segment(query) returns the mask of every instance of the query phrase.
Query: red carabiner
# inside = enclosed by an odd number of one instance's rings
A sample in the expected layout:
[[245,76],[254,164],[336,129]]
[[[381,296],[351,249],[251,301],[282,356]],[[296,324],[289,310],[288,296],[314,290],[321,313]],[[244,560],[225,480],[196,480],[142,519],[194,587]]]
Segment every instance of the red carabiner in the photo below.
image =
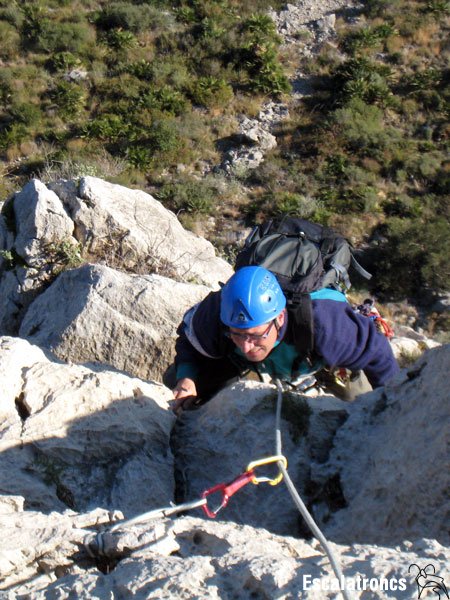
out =
[[252,470],[241,474],[235,479],[228,483],[219,484],[203,492],[202,498],[206,498],[211,494],[220,491],[222,492],[222,500],[220,505],[215,510],[211,510],[206,502],[202,507],[207,516],[211,518],[215,518],[220,510],[227,505],[230,497],[244,486],[253,481],[254,477],[254,473]]

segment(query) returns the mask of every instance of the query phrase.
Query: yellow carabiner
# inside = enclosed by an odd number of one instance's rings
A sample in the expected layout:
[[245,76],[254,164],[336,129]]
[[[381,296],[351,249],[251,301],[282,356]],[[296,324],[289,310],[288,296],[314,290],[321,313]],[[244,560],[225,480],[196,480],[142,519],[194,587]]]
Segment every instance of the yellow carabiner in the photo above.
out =
[[[268,464],[281,461],[285,469],[287,469],[287,459],[282,455],[275,455],[273,456],[257,460],[250,463],[247,467],[247,471],[253,471],[257,467]],[[280,471],[276,477],[272,479],[265,477],[255,477],[251,480],[256,485],[260,483],[268,483],[273,486],[277,485],[282,479],[283,475]]]

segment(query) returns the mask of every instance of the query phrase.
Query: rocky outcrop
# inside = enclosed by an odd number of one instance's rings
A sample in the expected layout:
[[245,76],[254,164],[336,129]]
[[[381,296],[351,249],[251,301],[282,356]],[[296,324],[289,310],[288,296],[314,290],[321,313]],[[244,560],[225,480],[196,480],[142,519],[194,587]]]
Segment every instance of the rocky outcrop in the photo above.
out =
[[52,285],[33,302],[24,318],[19,332],[20,336],[40,346],[51,349],[54,354],[63,360],[77,362],[96,362],[110,365],[144,379],[155,379],[161,381],[164,373],[173,360],[177,326],[188,308],[201,300],[211,290],[204,286],[178,282],[159,275],[142,276],[120,272],[105,266],[88,264],[62,273]]
[[[169,598],[221,600],[225,598],[238,598],[244,600],[277,598],[281,600],[321,600],[338,598],[338,584],[317,543],[286,537],[275,536],[261,529],[221,522],[214,522],[187,516],[171,522],[157,521],[128,534],[128,540],[133,537],[138,546],[132,554],[128,551],[119,563],[112,562],[112,571],[104,573],[85,558],[82,568],[66,562],[67,550],[82,547],[83,536],[96,516],[100,520],[103,515],[67,515],[56,524],[48,517],[29,514],[28,536],[35,534],[36,544],[29,550],[27,558],[39,557],[44,574],[27,581],[30,571],[24,566],[18,583],[9,586],[9,597],[43,600],[75,597],[81,600],[133,597],[142,600],[146,599],[165,600]],[[421,540],[415,544],[407,542],[396,548],[332,545],[342,567],[348,591],[352,598],[366,598],[389,600],[417,597],[416,570],[408,571],[411,564],[426,565],[431,559],[438,573],[444,573],[450,554],[446,548],[430,540]],[[1,515],[15,533],[12,544],[20,539],[13,527],[23,516],[19,513]],[[14,557],[19,565],[23,550],[20,545]],[[50,568],[59,560],[58,579]],[[108,563],[104,562],[102,568],[106,572]]]
[[192,281],[214,287],[220,281],[225,281],[231,274],[231,267],[223,260],[216,257],[213,246],[206,240],[184,229],[174,214],[164,208],[161,203],[143,191],[133,190],[92,177],[86,177],[81,179],[77,186],[74,182],[58,182],[50,186],[58,194],[71,216],[75,225],[76,236],[89,256],[97,262],[104,262],[110,266],[137,272],[165,274],[181,281]]
[[65,243],[73,246],[77,246],[77,241],[73,236],[74,224],[57,195],[49,189],[39,180],[32,180],[14,197],[14,212],[16,228],[16,233],[13,247],[28,267],[43,267],[48,261],[48,256],[58,244]]
[[[286,393],[283,402],[282,434],[284,453],[289,459],[289,471],[302,496],[307,499],[317,519],[333,539],[346,543],[354,542],[387,544],[420,537],[432,537],[448,544],[449,538],[445,523],[449,521],[446,495],[450,486],[450,458],[448,454],[449,422],[445,365],[450,362],[450,345],[426,353],[417,364],[385,388],[367,394],[350,404],[329,396],[308,397]],[[245,382],[223,390],[200,411],[185,414],[175,432],[177,463],[187,482],[187,496],[198,494],[212,478],[220,459],[223,481],[231,480],[236,470],[242,469],[256,456],[269,456],[275,453],[275,394],[264,384]],[[268,529],[274,533],[304,535],[305,531],[294,506],[287,499],[283,489],[259,485],[256,490],[247,489],[240,494],[239,503],[228,506],[226,518]]]
[[328,479],[338,473],[347,507],[334,514],[326,513],[326,527],[333,539],[346,542],[390,544],[423,536],[437,539],[446,544],[450,543],[448,493],[450,489],[450,420],[448,398],[448,366],[450,362],[450,344],[425,353],[417,363],[406,371],[392,384],[363,397],[354,404],[346,422],[337,432],[329,461],[323,471]]
[[35,508],[44,512],[61,511],[68,506],[83,511],[96,506],[117,507],[129,514],[140,512],[145,507],[168,503],[174,495],[173,460],[169,445],[170,432],[175,418],[168,408],[172,396],[169,390],[160,384],[143,381],[101,366],[94,367],[64,364],[22,339],[3,337],[0,341],[0,378],[2,423],[0,477],[0,494],[24,497],[26,509]]
[[417,358],[427,349],[438,347],[440,344],[415,330],[411,327],[397,324],[395,327],[395,334],[391,341],[391,346],[395,356],[399,360],[410,357]]
[[[185,413],[177,422],[170,411],[170,392],[160,384],[143,381],[104,367],[63,363],[24,340],[4,336],[0,341],[1,432],[0,493],[0,591],[1,598],[104,598],[129,595],[139,598],[303,598],[312,600],[336,598],[337,589],[330,563],[318,541],[301,539],[308,532],[283,485],[249,484],[236,493],[214,521],[206,518],[199,506],[188,516],[170,518],[154,515],[141,522],[127,523],[129,517],[186,500],[199,500],[203,491],[243,473],[249,461],[274,454],[274,386],[245,380],[230,387],[196,411]],[[430,350],[417,364],[386,387],[348,405],[332,397],[284,393],[281,423],[282,444],[291,477],[329,539],[353,598],[414,598],[417,593],[416,573],[409,565],[433,565],[436,575],[443,575],[450,559],[445,516],[449,468],[446,447],[448,408],[444,398],[449,346]],[[276,473],[265,466],[256,468],[256,475],[272,477]],[[210,495],[207,504],[214,509],[221,498]]]
[[[246,380],[220,392],[199,411],[187,413],[178,421],[173,435],[172,444],[177,460],[178,488],[183,489],[185,498],[197,497],[218,475],[222,481],[230,481],[255,459],[275,455],[275,411],[277,395],[273,387],[266,384]],[[284,454],[289,458],[289,471],[294,482],[303,493],[311,487],[311,465],[316,462],[321,463],[327,460],[332,445],[335,432],[347,418],[350,405],[332,396],[321,395],[312,398],[294,393],[286,393],[283,402],[281,423]],[[249,486],[240,493],[238,501],[231,501],[226,511],[226,519],[264,528],[276,534],[289,535],[303,535],[308,534],[296,508],[287,496],[284,487],[262,484]],[[274,464],[258,469],[259,475],[273,477],[278,472]],[[339,503],[340,497],[332,500]]]
[[216,256],[213,246],[207,241],[184,229],[174,215],[148,194],[109,183],[93,177],[87,177],[77,181],[61,181],[48,186],[37,180],[30,181],[10,202],[7,209],[8,221],[3,218],[0,223],[0,249],[4,251],[0,269],[0,283],[2,290],[0,301],[0,335],[17,335],[27,308],[48,286],[61,271],[89,260],[124,271],[143,274],[154,273],[168,276],[180,282],[195,282],[215,289],[220,281],[226,281],[232,273],[232,266]]

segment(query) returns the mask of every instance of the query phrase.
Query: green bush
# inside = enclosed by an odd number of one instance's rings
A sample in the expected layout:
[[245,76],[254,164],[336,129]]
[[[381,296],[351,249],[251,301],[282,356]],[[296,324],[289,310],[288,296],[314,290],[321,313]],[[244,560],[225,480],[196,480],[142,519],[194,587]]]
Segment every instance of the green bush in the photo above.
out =
[[157,198],[173,211],[177,213],[181,210],[191,213],[204,214],[209,214],[213,211],[215,197],[216,199],[217,191],[205,181],[188,181],[165,184],[157,193]]
[[149,91],[140,97],[137,103],[138,106],[156,110],[174,115],[180,115],[188,109],[189,105],[188,101],[182,93],[168,86],[165,86],[159,89]]
[[379,46],[390,37],[397,33],[395,29],[392,25],[385,23],[385,24],[372,27],[364,27],[357,31],[353,31],[345,36],[342,43],[343,49],[350,54],[354,54],[368,48],[375,48]]
[[223,78],[207,77],[201,77],[195,81],[190,90],[190,94],[194,103],[195,104],[202,105],[209,108],[226,106],[230,102],[233,97],[233,89]]
[[419,199],[413,198],[405,193],[397,194],[391,193],[383,203],[383,209],[385,214],[390,217],[412,218],[420,216],[423,208]]
[[278,53],[279,42],[270,38],[266,40],[258,38],[256,31],[252,30],[249,38],[237,52],[236,63],[245,69],[248,73],[247,84],[248,88],[252,91],[260,93],[278,95],[289,92],[291,88],[289,81],[279,60]]
[[84,129],[84,135],[89,138],[101,140],[107,142],[115,142],[125,137],[128,133],[129,127],[120,115],[116,114],[103,114],[87,123]]
[[426,11],[432,13],[437,19],[441,19],[450,14],[450,6],[448,0],[429,0],[426,4]]
[[4,21],[8,23],[13,26],[16,30],[20,30],[23,19],[23,14],[19,7],[18,7],[16,3],[9,3],[8,2],[9,6],[3,7],[0,8],[0,20]]
[[408,220],[397,218],[389,219],[385,233],[386,241],[377,258],[375,278],[379,291],[385,297],[399,300],[408,297],[426,297],[434,292],[447,290],[450,276],[450,264],[448,258],[450,254],[450,238],[448,234],[448,220],[436,216],[425,222],[421,219]]
[[62,51],[54,54],[49,61],[48,64],[50,68],[56,71],[63,71],[67,72],[81,65],[81,61],[79,57],[75,56],[72,52],[66,51]]
[[157,27],[161,27],[166,22],[167,18],[162,11],[155,7],[144,4],[137,5],[125,2],[110,3],[99,13],[95,19],[95,23],[98,28],[107,31],[114,29],[127,31],[137,33]]
[[86,98],[86,94],[84,88],[77,84],[65,81],[60,81],[54,88],[49,91],[49,97],[53,103],[57,106],[59,114],[63,117],[74,117],[80,113],[83,109]]
[[20,48],[20,36],[18,32],[15,27],[4,21],[0,21],[0,37],[1,41],[0,50],[0,58],[4,60],[8,60],[12,59],[17,56]]
[[290,91],[290,85],[279,59],[278,52],[281,40],[276,33],[275,25],[268,15],[254,13],[242,22],[239,33],[241,37],[238,45],[234,51],[227,50],[234,57],[233,61],[237,68],[247,72],[246,85],[251,92],[278,95]]
[[18,145],[29,138],[30,135],[28,127],[22,123],[12,123],[0,131],[0,150],[6,150],[14,146]]
[[374,105],[369,105],[358,98],[352,100],[343,108],[337,109],[332,116],[332,120],[338,127],[343,138],[352,149],[357,150],[370,148],[384,143],[386,139],[387,133],[384,123],[384,114],[382,110]]
[[377,103],[383,106],[388,106],[392,98],[392,94],[390,82],[392,78],[392,70],[389,66],[375,62],[365,57],[360,56],[344,62],[337,67],[332,77],[331,83],[334,95],[335,93],[341,103],[345,103],[353,99],[360,99],[367,103]]
[[147,170],[151,166],[153,159],[153,155],[152,151],[148,147],[137,144],[138,145],[129,146],[126,150],[125,156],[128,163],[133,167],[140,170]]
[[39,107],[33,104],[29,103],[20,103],[16,104],[12,104],[8,111],[10,117],[12,121],[16,123],[25,125],[27,127],[31,127],[37,125],[40,121],[42,115],[41,111]]
[[149,129],[147,141],[151,150],[164,154],[173,156],[175,157],[177,152],[181,149],[182,144],[177,127],[176,122],[168,119],[161,119],[155,121]]
[[[188,88],[192,80],[192,73],[189,71],[188,66],[179,53],[175,53],[170,56],[156,57],[151,62],[151,73],[147,80],[151,80],[156,87],[162,87],[166,85],[173,87],[178,90],[183,90]],[[146,77],[141,78],[146,79]]]
[[95,32],[85,23],[61,22],[60,23],[49,21],[43,30],[38,34],[35,48],[40,51],[51,53],[60,52],[64,51],[79,55],[86,53],[90,46],[95,44]]
[[120,52],[132,48],[137,45],[137,40],[134,34],[127,30],[115,29],[107,31],[103,38],[106,44],[113,50]]
[[35,4],[24,4],[20,9],[22,16],[20,26],[20,31],[23,38],[24,47],[29,43],[32,45],[37,42],[39,35],[45,32],[46,27],[48,23],[48,20],[42,6]]

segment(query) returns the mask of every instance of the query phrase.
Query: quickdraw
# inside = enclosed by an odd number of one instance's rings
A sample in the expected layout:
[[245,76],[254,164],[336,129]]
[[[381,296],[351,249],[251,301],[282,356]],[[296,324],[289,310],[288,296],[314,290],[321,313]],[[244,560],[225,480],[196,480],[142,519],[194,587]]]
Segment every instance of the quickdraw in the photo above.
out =
[[250,483],[257,485],[261,483],[268,483],[273,486],[278,484],[283,478],[281,470],[275,478],[270,478],[263,476],[256,477],[255,472],[255,468],[268,464],[281,462],[286,469],[288,460],[282,455],[273,456],[257,460],[250,463],[247,467],[246,471],[230,482],[228,483],[222,483],[204,491],[202,495],[202,499],[206,499],[212,494],[221,492],[221,501],[217,508],[213,510],[208,506],[207,501],[202,507],[207,516],[211,518],[215,518],[220,510],[228,505],[229,498],[246,485]]

